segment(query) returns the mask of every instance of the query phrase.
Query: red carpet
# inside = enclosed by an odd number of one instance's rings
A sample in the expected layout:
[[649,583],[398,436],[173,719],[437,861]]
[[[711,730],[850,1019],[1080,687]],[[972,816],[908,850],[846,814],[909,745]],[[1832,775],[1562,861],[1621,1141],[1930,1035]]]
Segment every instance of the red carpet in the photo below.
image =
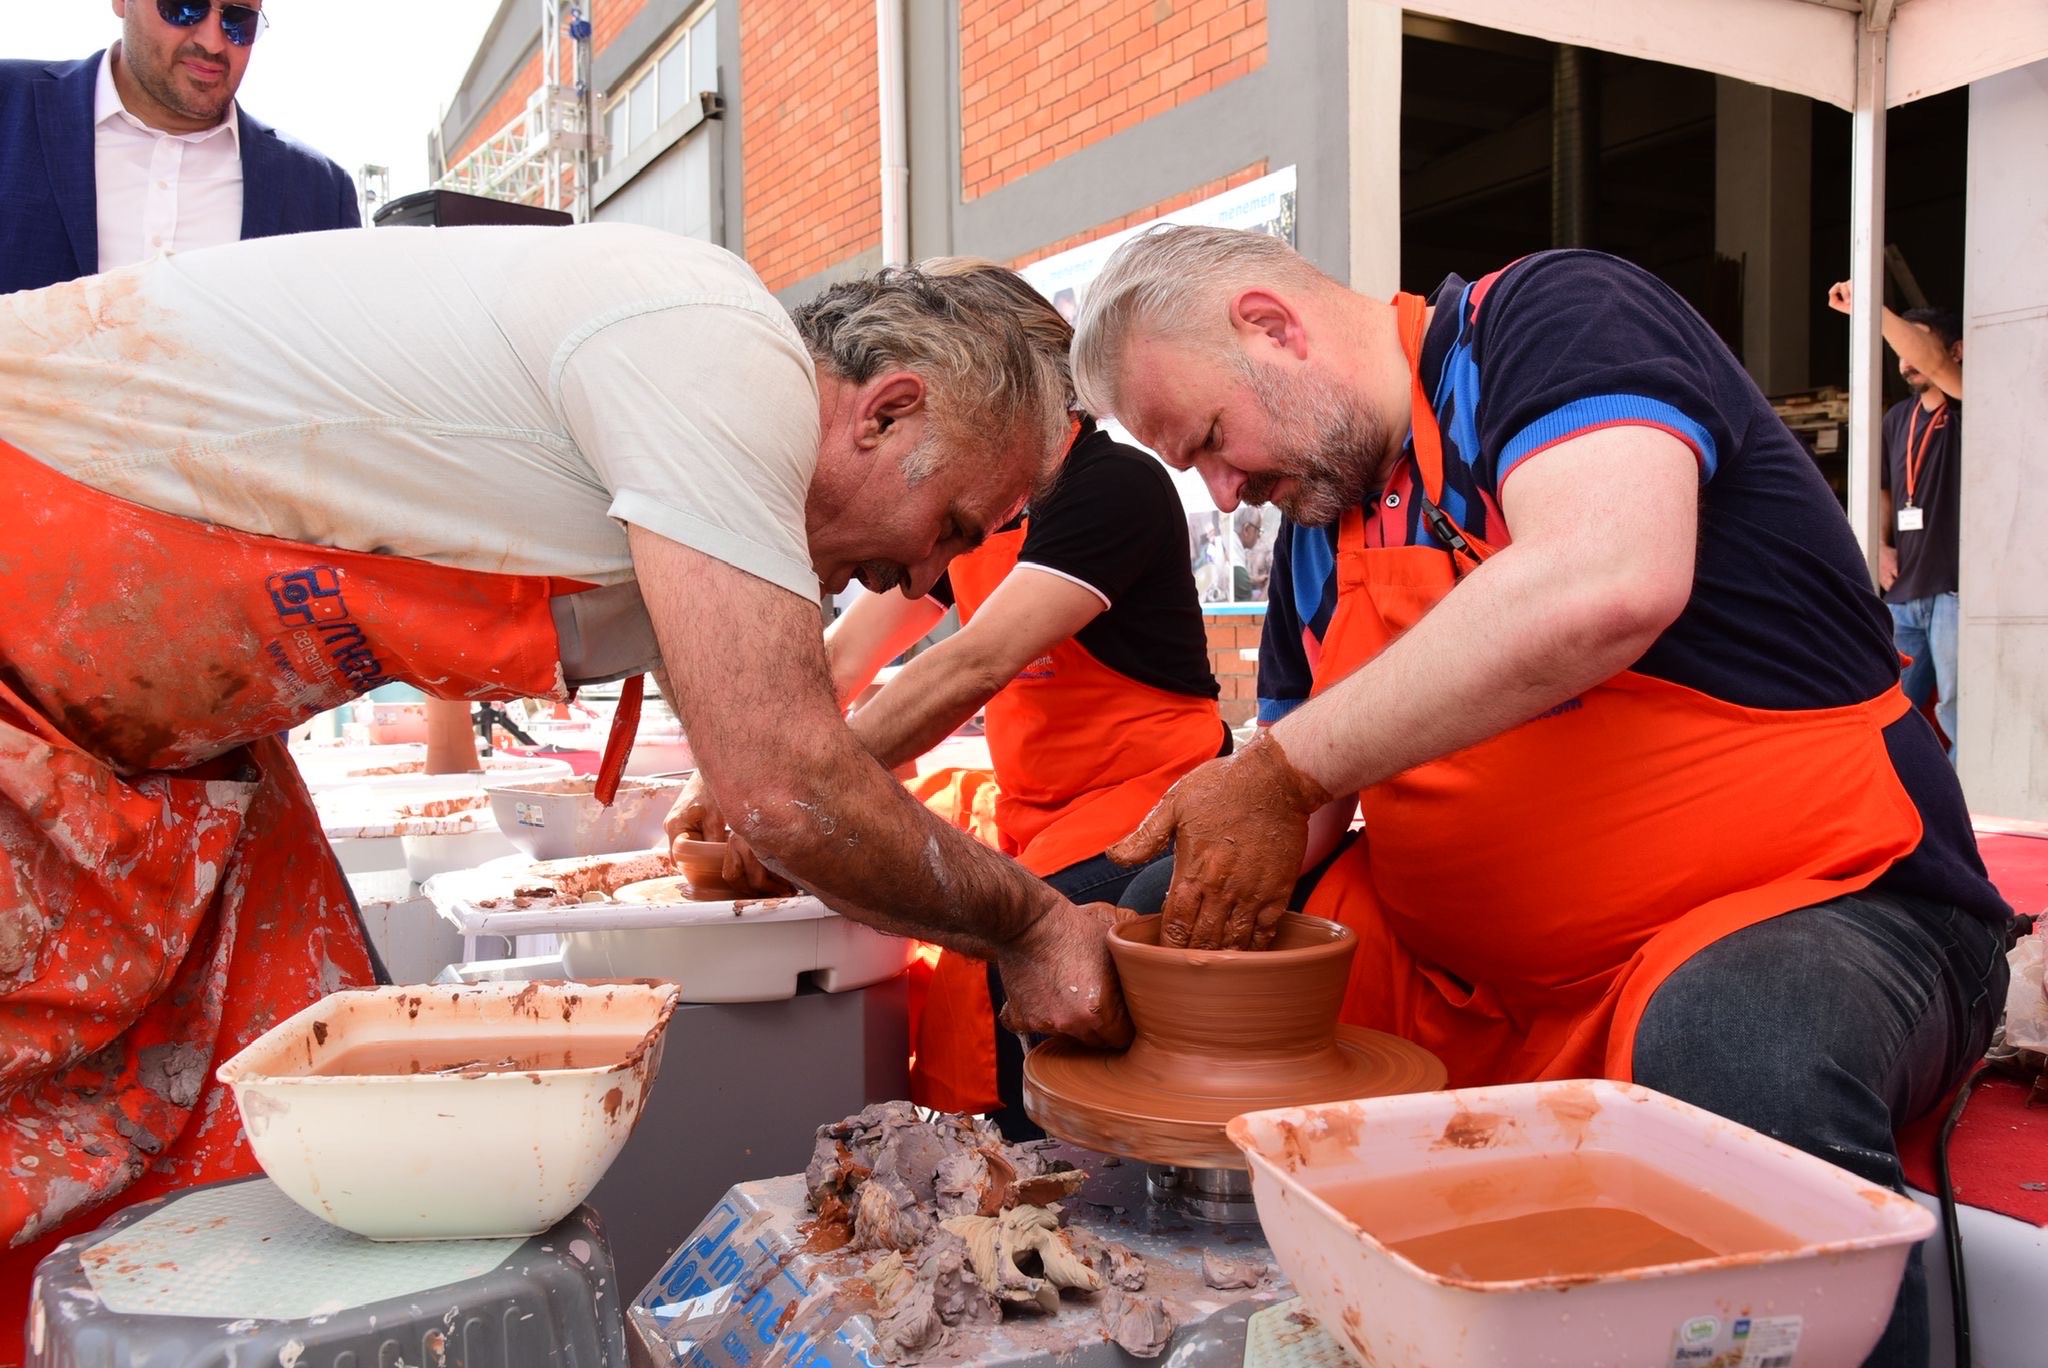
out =
[[[2048,1104],[2027,1108],[2028,1085],[2005,1077],[1986,1077],[1974,1089],[1950,1142],[1950,1168],[1958,1201],[2042,1226],[2048,1226]],[[2015,910],[2023,915],[2048,916],[2048,826],[1982,821],[1979,830],[1979,847],[1992,880]],[[1929,1194],[1940,1191],[1934,1162],[1935,1142],[1950,1104],[1946,1103],[1899,1133],[1900,1150],[1907,1181]]]

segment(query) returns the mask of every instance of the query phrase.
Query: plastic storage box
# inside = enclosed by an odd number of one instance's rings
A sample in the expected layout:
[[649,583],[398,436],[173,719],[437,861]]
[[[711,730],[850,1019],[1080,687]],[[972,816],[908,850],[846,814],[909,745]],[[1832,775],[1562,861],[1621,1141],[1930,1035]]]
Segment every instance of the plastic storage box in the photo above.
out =
[[[1255,1112],[1233,1119],[1227,1131],[1248,1157],[1259,1220],[1281,1265],[1321,1326],[1367,1363],[1427,1363],[1433,1368],[1743,1365],[1747,1368],[1842,1368],[1862,1362],[1888,1321],[1909,1249],[1933,1230],[1934,1220],[1911,1200],[1730,1121],[1648,1089],[1596,1079],[1471,1089]],[[1590,1152],[1622,1155],[1667,1180],[1761,1217],[1787,1237],[1783,1246],[1611,1272],[1492,1281],[1425,1271],[1333,1206],[1328,1198],[1363,1180],[1439,1186],[1452,1177],[1481,1192],[1487,1167],[1505,1159]],[[1513,1215],[1494,1194],[1470,1206],[1468,1223]]]

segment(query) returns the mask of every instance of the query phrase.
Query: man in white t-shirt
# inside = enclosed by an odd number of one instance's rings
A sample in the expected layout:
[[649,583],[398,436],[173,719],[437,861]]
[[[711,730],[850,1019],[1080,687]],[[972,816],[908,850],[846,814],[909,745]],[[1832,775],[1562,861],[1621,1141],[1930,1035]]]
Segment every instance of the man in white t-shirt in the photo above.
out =
[[[27,1115],[105,1118],[56,1075],[91,1054],[96,1098],[121,1098],[120,1124],[84,1127],[104,1154],[41,1166],[59,1177],[0,1200],[0,1245],[54,1232],[124,1186],[134,1157],[185,1183],[232,1171],[218,1146],[181,1170],[175,1158],[208,1114],[198,1071],[166,1073],[166,1048],[223,1058],[268,1021],[365,972],[357,932],[320,912],[332,887],[307,873],[302,794],[274,737],[279,727],[392,677],[456,698],[542,693],[662,668],[709,787],[765,862],[854,917],[1000,963],[1020,1027],[1115,1043],[1128,1036],[1103,943],[1104,921],[925,811],[867,753],[840,718],[819,636],[819,597],[850,582],[923,596],[953,556],[1007,523],[1049,473],[1068,435],[1058,359],[1033,348],[1000,288],[900,269],[834,287],[790,318],[740,260],[709,245],[640,227],[599,225],[569,229],[480,228],[273,238],[191,253],[0,300],[0,472],[21,499],[0,564],[0,821],[0,1062],[0,1093],[43,1098]],[[17,992],[44,1002],[91,994],[62,1028],[5,1008]],[[203,948],[232,941],[204,991],[165,994]],[[0,1168],[6,1168],[21,1108],[0,1112]]]

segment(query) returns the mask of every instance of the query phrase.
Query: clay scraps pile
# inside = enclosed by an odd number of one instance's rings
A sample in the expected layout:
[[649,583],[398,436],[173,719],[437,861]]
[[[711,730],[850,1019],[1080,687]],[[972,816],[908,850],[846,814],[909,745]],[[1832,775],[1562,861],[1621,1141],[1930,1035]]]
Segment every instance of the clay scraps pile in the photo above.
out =
[[1142,1296],[1146,1273],[1141,1259],[1126,1247],[1062,1225],[1058,1200],[1074,1195],[1089,1175],[1032,1147],[1005,1144],[993,1124],[958,1115],[922,1121],[908,1101],[873,1105],[845,1120],[822,1128],[805,1176],[809,1205],[818,1217],[811,1246],[815,1251],[843,1246],[880,1255],[865,1270],[876,1299],[875,1326],[882,1350],[902,1362],[942,1352],[955,1329],[996,1325],[1005,1315],[1057,1315],[1064,1294],[1087,1299],[1101,1319],[1103,1333],[1136,1357],[1151,1358],[1163,1352],[1173,1333],[1173,1318],[1160,1298]]

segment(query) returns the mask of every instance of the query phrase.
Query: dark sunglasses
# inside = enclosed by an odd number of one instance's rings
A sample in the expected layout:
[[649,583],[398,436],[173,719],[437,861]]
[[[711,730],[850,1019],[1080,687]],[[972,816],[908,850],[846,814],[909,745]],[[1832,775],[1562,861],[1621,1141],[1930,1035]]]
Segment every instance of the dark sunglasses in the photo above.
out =
[[[231,44],[246,47],[253,44],[262,26],[267,22],[260,8],[242,4],[223,4],[218,6],[223,34]],[[160,16],[166,23],[179,28],[190,28],[201,24],[216,7],[211,0],[156,0],[156,7]]]

